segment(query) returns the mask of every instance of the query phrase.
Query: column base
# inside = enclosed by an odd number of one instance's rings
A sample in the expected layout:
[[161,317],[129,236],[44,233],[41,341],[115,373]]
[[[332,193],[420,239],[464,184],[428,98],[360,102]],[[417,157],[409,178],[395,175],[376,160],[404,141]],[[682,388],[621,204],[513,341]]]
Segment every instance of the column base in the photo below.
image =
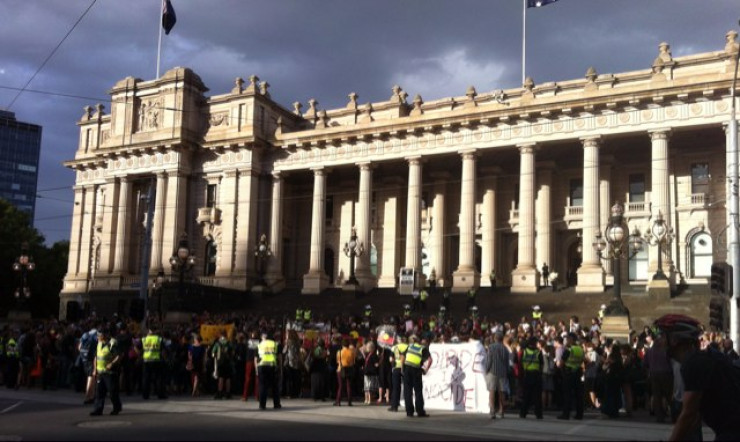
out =
[[452,293],[466,293],[469,289],[480,286],[480,274],[474,269],[459,269],[452,274]]
[[327,275],[320,271],[318,272],[310,272],[303,276],[303,287],[300,293],[306,295],[315,294],[319,294],[329,286],[329,280]]
[[588,266],[581,266],[577,272],[577,278],[576,293],[583,293],[604,292],[605,288],[605,275],[601,266],[595,265],[590,265]]
[[630,332],[631,328],[630,323],[630,315],[607,315],[604,316],[601,327],[601,332],[604,337],[618,340],[621,344],[630,343]]
[[540,278],[540,275],[536,268],[532,267],[525,267],[521,268],[519,267],[512,272],[512,280],[511,293],[529,293],[533,294],[537,293],[539,286],[538,282]]
[[396,288],[398,284],[398,275],[381,275],[377,282],[377,286],[380,288]]
[[651,279],[646,286],[646,290],[651,298],[660,300],[669,301],[671,296],[671,285],[669,279]]
[[355,276],[359,283],[360,289],[364,292],[368,292],[374,288],[378,285],[377,278],[368,270],[356,270]]

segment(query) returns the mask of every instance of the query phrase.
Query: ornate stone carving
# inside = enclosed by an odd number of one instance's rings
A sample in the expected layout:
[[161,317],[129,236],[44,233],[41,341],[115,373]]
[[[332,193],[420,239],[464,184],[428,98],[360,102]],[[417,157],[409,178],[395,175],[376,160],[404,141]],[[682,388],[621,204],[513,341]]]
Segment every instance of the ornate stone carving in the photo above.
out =
[[468,100],[465,104],[465,107],[473,107],[477,106],[476,97],[478,95],[476,90],[474,86],[473,87],[472,85],[467,88],[466,93],[467,98],[468,96]]
[[737,31],[731,30],[726,35],[726,39],[725,52],[729,54],[733,54],[737,53],[740,48],[740,44],[738,44],[736,40],[738,35]]
[[294,102],[293,105],[294,110],[293,112],[294,114],[299,116],[302,114],[301,111],[301,110],[303,106],[300,102]]
[[266,81],[265,81],[260,84],[260,92],[263,96],[268,97],[270,97],[268,90],[270,86],[270,84]]
[[211,114],[209,118],[209,124],[211,127],[218,126],[229,126],[229,111],[223,111],[221,112],[216,112]]
[[422,115],[423,113],[422,107],[423,103],[423,100],[420,94],[416,94],[413,101],[413,108],[410,113],[411,116],[415,116]]
[[358,108],[357,101],[358,97],[359,99],[359,95],[354,92],[351,92],[348,96],[350,100],[347,105],[346,108],[355,110]]
[[90,120],[92,117],[92,107],[88,105],[83,108],[84,112],[82,117],[82,120]]
[[137,115],[138,127],[138,131],[154,130],[159,129],[161,122],[160,120],[161,116],[161,100],[157,99],[151,99],[149,100],[142,100],[139,106]]
[[259,81],[259,77],[255,75],[251,75],[249,78],[250,83],[247,88],[246,91],[248,93],[256,93],[257,89],[257,82]]
[[362,113],[362,117],[361,117],[359,122],[361,123],[372,122],[373,120],[372,114],[373,110],[372,104],[368,102],[364,107]]
[[532,92],[535,86],[535,84],[532,78],[528,76],[527,76],[522,86],[525,91]]
[[243,92],[243,88],[244,80],[240,77],[236,77],[235,82],[235,87],[231,90],[232,94],[240,94]]

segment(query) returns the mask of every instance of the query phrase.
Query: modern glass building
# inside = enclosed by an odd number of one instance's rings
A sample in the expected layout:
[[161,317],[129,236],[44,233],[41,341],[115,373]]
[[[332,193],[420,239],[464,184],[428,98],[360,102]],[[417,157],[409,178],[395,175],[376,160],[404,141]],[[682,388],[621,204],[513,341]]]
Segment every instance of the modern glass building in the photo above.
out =
[[41,126],[16,120],[15,113],[7,111],[0,110],[0,197],[10,202],[20,209],[30,212],[31,220],[34,219],[36,191],[37,193],[38,170],[41,142],[42,130]]

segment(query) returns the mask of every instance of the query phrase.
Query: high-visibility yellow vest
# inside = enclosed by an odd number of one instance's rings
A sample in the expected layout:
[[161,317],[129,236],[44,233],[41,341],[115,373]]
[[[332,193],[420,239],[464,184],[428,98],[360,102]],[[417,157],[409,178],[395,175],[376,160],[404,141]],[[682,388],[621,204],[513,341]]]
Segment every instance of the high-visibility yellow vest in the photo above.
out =
[[570,353],[568,358],[565,363],[566,368],[574,371],[579,370],[583,361],[584,357],[584,350],[579,346],[575,345],[570,347],[569,351]]
[[407,350],[404,364],[412,367],[421,368],[422,354],[424,348],[421,344],[414,343],[409,345]]
[[538,371],[542,368],[539,359],[540,351],[526,348],[523,353],[522,361],[522,365],[525,371]]
[[431,331],[432,330],[436,327],[436,322],[433,318],[431,319],[430,319],[428,324]]
[[303,309],[298,308],[296,311],[295,317],[296,321],[300,321],[304,319],[303,318],[304,313]]
[[425,290],[421,290],[420,294],[420,298],[422,302],[425,302],[427,300],[428,296],[428,292]]
[[541,319],[542,315],[542,311],[533,311],[532,314],[532,318],[536,320],[537,320]]
[[161,353],[161,348],[162,338],[156,335],[152,334],[146,336],[142,342],[143,350],[143,358],[144,362],[156,362],[161,361],[162,356]]
[[115,341],[112,339],[107,343],[98,342],[96,357],[96,369],[99,374],[108,373],[109,371],[106,366],[113,358],[113,354],[111,353],[111,349]]
[[470,289],[467,293],[468,297],[470,298],[474,298],[476,294],[476,291],[474,289]]
[[406,352],[408,348],[408,344],[402,343],[400,343],[395,345],[392,349],[394,355],[395,367],[396,368],[402,368],[401,355]]
[[276,342],[270,339],[266,339],[259,343],[258,349],[259,357],[260,357],[259,366],[277,366],[277,346]]
[[304,321],[308,322],[311,321],[312,312],[311,309],[306,309],[303,313],[303,317]]
[[15,340],[16,339],[10,338],[7,343],[6,349],[6,353],[7,357],[11,358],[12,357],[18,357],[17,344]]

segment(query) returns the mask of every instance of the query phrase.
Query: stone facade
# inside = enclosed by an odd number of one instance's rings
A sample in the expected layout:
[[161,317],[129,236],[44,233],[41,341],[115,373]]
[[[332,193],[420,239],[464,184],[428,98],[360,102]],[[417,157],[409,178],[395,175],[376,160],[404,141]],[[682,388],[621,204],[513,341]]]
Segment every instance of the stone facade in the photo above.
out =
[[[544,262],[577,292],[601,292],[613,282],[611,263],[603,263],[592,246],[593,238],[607,226],[611,204],[623,201],[629,230],[645,233],[659,212],[674,230],[675,240],[663,250],[663,266],[672,284],[706,284],[712,261],[725,260],[727,163],[725,126],[730,117],[730,98],[737,34],[729,32],[724,50],[673,58],[668,44],[660,43],[655,61],[644,70],[604,75],[589,67],[583,79],[537,84],[529,77],[520,88],[479,93],[471,86],[464,95],[425,102],[418,94],[411,102],[402,87],[394,86],[387,101],[361,104],[354,92],[343,109],[321,109],[316,99],[287,109],[270,99],[269,84],[253,75],[247,83],[238,77],[231,92],[208,97],[202,80],[188,68],[175,68],[152,82],[126,77],[109,90],[113,106],[107,115],[101,105],[87,109],[79,122],[80,140],[75,159],[64,164],[77,172],[69,265],[61,297],[63,315],[67,301],[95,302],[98,295],[134,296],[139,277],[147,205],[142,196],[155,186],[150,265],[152,275],[162,268],[169,274],[169,259],[184,234],[198,260],[192,275],[199,284],[249,291],[262,271],[271,289],[292,288],[309,295],[347,282],[351,260],[342,252],[354,228],[365,252],[356,259],[356,275],[362,290],[397,286],[400,267],[415,268],[418,284],[426,284],[433,269],[438,284],[459,293],[489,283],[488,274],[495,268],[499,285],[509,285],[513,292],[534,293],[543,283],[540,271]],[[657,249],[653,247],[622,264],[623,283],[647,285],[657,268]],[[263,265],[254,258],[260,235],[266,234],[272,254]]]

